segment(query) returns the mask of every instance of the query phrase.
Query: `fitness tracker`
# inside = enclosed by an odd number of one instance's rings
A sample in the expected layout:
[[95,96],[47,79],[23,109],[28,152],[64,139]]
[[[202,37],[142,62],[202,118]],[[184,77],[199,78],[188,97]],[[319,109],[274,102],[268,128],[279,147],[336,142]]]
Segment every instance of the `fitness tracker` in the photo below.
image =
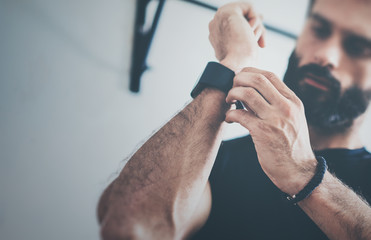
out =
[[196,98],[202,91],[204,88],[208,87],[212,87],[220,90],[227,94],[232,87],[233,85],[233,79],[235,75],[233,71],[221,64],[216,62],[209,62],[206,67],[197,84],[191,93],[192,98]]

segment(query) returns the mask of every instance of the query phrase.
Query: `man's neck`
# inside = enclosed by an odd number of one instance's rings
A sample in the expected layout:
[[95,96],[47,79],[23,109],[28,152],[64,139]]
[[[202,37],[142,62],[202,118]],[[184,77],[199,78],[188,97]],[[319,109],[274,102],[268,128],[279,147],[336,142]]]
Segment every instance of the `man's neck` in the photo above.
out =
[[355,149],[363,147],[362,142],[358,133],[359,127],[358,129],[358,124],[354,124],[350,129],[343,133],[331,134],[324,134],[321,132],[310,126],[309,125],[309,130],[311,143],[313,150],[320,150],[334,148],[338,148]]

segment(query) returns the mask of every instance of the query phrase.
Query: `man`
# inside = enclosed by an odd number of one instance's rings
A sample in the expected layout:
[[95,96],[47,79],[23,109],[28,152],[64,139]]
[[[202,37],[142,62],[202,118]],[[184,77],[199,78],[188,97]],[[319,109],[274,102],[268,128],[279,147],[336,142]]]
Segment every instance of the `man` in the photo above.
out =
[[[210,24],[210,39],[221,67],[227,67],[237,73],[233,80],[233,87],[226,93],[212,87],[206,87],[197,92],[195,99],[147,141],[131,158],[116,180],[105,190],[98,207],[98,215],[103,239],[249,239],[371,239],[371,155],[363,147],[358,134],[370,98],[371,82],[371,1],[359,0],[316,0],[313,4],[305,26],[299,38],[283,82],[270,72],[248,67],[254,64],[258,45],[264,47],[264,30],[259,17],[248,3],[234,3],[221,7]],[[236,122],[249,129],[249,136],[222,143],[220,149],[223,121]],[[230,108],[237,101],[242,102],[246,109]]]

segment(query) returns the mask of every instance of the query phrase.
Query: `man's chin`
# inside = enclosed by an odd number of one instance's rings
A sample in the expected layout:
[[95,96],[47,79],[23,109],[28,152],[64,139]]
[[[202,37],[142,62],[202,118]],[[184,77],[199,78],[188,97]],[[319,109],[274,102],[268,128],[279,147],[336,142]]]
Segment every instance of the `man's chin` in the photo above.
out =
[[343,134],[347,132],[353,124],[354,120],[355,119],[346,119],[342,118],[336,114],[328,116],[323,116],[307,113],[307,120],[309,127],[319,134],[324,135]]
[[355,119],[366,111],[368,104],[371,99],[371,89],[366,91],[354,86],[342,91],[340,82],[332,76],[328,69],[322,67],[317,65],[311,64],[298,68],[299,58],[294,51],[290,57],[288,67],[284,76],[284,83],[300,98],[303,103],[308,124],[314,129],[320,133],[327,134],[343,133],[350,129],[353,124]]

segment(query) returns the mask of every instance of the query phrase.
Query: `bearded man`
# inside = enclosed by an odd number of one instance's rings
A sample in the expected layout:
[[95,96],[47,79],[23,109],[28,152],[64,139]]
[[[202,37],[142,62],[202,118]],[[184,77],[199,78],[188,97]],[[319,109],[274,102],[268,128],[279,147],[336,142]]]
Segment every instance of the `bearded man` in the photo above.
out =
[[[317,0],[311,2],[309,15],[290,60],[283,82],[271,72],[249,67],[255,64],[258,46],[263,47],[265,43],[265,31],[259,16],[249,3],[232,3],[221,7],[210,24],[210,40],[220,63],[210,63],[192,94],[195,99],[157,132],[133,155],[120,174],[103,193],[98,209],[98,215],[103,239],[345,239],[371,239],[371,155],[364,147],[358,135],[371,95],[371,0]],[[250,135],[221,143],[222,130],[225,122],[236,122],[248,129]],[[235,102],[245,107],[234,108]]]

